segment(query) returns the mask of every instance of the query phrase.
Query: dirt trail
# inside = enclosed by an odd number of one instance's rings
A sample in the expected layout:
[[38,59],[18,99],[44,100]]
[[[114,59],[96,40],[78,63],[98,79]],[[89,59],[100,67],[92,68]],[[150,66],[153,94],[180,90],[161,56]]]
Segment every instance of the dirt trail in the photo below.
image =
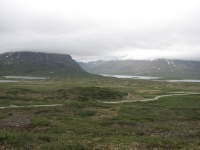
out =
[[[120,103],[131,102],[135,102],[139,101],[144,102],[149,101],[153,101],[157,100],[162,97],[172,96],[179,95],[193,95],[200,94],[200,93],[183,92],[171,92],[174,94],[163,95],[157,96],[154,98],[148,99],[134,100],[130,100],[114,101],[100,101],[98,102],[104,103],[115,104]],[[20,108],[35,107],[50,107],[61,106],[65,104],[51,104],[49,105],[34,105],[20,106],[12,105],[8,106],[0,107],[0,109],[13,108]]]
[[154,98],[148,99],[134,100],[129,100],[115,101],[112,102],[108,101],[101,101],[101,103],[106,103],[115,104],[120,103],[131,102],[135,102],[142,101],[140,102],[153,101],[160,99],[158,98],[171,96],[180,95],[193,95],[200,94],[200,93],[196,93],[186,92],[170,92],[174,94],[163,95],[157,96]]
[[57,106],[61,106],[64,104],[52,104],[48,105],[35,105],[21,106],[12,105],[8,106],[0,107],[0,109],[11,108],[20,108],[33,107],[52,107]]

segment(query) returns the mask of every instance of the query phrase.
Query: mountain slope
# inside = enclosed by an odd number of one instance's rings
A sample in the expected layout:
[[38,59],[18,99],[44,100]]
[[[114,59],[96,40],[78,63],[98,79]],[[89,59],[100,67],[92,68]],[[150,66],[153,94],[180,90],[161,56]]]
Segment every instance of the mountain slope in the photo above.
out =
[[37,52],[10,52],[8,53],[4,53],[0,55],[0,74],[1,76],[6,75],[37,75],[42,76],[63,75],[70,75],[74,74],[79,75],[84,75],[88,74],[77,64],[75,60],[72,59],[70,55],[62,54],[45,53]]
[[80,64],[82,68],[91,73],[100,74],[109,74],[130,75],[135,75],[152,76],[170,78],[174,78],[181,79],[179,78],[194,79],[200,79],[200,62],[198,61],[193,61],[175,60],[161,59],[157,59],[155,60],[122,60],[102,61],[96,61],[85,63],[78,63]]

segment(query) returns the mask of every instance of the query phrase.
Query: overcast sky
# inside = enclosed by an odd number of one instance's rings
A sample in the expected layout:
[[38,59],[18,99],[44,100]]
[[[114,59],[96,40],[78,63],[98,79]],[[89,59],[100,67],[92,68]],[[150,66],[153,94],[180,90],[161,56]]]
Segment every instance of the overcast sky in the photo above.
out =
[[89,60],[101,58],[140,59],[154,59],[158,58],[179,59],[200,60],[200,0],[68,0],[0,0],[0,53],[12,51],[29,51],[52,52],[70,54],[75,60]]

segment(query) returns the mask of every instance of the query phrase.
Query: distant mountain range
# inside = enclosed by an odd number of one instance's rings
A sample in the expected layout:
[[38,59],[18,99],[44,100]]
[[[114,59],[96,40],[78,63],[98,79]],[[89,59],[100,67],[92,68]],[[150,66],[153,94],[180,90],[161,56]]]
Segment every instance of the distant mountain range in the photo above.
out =
[[171,60],[167,59],[143,60],[120,60],[100,61],[102,60],[97,61],[93,61],[85,63],[81,62],[77,63],[70,55],[64,54],[49,53],[35,52],[9,52],[7,53],[0,54],[0,76],[8,76],[10,75],[15,76],[19,75],[38,76],[69,76],[67,75],[76,76],[93,76],[89,73],[98,74],[113,74],[124,75],[147,76],[162,77],[166,78],[177,79],[200,79],[200,61]]
[[110,74],[125,75],[146,76],[162,77],[166,78],[175,79],[200,79],[200,61],[192,61],[178,60],[160,59],[156,59],[154,60],[120,60],[102,61],[98,60],[100,61],[83,62],[79,62],[80,66],[88,72],[96,74]]
[[72,59],[71,55],[61,54],[50,53],[32,52],[10,52],[6,53],[0,54],[0,74],[1,76],[12,75],[16,75],[14,76],[21,75],[28,75],[35,76],[33,75],[42,76],[48,76],[69,75],[89,75],[89,73],[88,73],[82,69],[76,61]]

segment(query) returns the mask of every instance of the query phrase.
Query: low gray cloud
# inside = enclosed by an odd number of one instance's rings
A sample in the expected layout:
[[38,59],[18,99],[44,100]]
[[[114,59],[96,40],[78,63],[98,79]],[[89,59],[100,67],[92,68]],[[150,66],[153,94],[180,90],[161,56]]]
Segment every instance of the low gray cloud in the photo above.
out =
[[[160,1],[152,0],[159,5],[150,4],[149,8],[138,2],[138,8],[135,6],[131,9],[132,2],[116,2],[117,6],[111,7],[114,3],[103,1],[100,6],[94,2],[86,0],[85,3],[77,1],[72,4],[68,2],[62,3],[62,1],[57,1],[41,3],[36,0],[30,4],[26,1],[6,1],[0,0],[0,52],[17,51],[31,51],[52,52],[70,54],[76,59],[87,58],[101,58],[104,56],[113,56],[113,58],[126,55],[130,59],[139,59],[164,58],[200,60],[200,18],[198,17],[200,14],[200,2],[196,1],[192,2],[188,1],[181,2],[185,5],[179,7],[178,2],[173,5],[173,1],[169,1],[168,8],[167,10]],[[83,6],[78,6],[77,2],[81,3]],[[165,12],[171,8],[171,12]]]

